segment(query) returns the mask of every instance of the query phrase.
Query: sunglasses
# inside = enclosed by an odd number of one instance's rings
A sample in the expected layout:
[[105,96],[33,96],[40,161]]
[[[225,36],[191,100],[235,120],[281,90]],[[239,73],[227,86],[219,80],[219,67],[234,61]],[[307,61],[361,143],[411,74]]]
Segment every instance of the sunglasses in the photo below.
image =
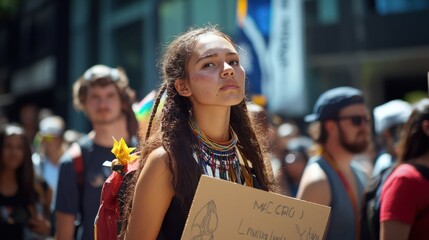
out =
[[350,120],[352,124],[353,125],[357,127],[361,126],[364,123],[368,124],[370,122],[370,118],[368,116],[362,115],[353,115],[351,116],[340,116],[335,119],[336,120],[338,121],[343,120]]
[[47,135],[42,137],[42,141],[49,142],[50,142],[54,141],[56,137],[55,136]]

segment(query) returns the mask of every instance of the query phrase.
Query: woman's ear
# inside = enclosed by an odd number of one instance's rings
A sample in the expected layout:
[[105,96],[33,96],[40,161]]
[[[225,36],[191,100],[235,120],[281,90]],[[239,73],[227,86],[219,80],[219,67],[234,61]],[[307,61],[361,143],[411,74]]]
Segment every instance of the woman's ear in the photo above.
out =
[[187,97],[191,96],[191,92],[189,86],[188,87],[188,82],[185,80],[176,79],[174,84],[176,91],[182,96]]

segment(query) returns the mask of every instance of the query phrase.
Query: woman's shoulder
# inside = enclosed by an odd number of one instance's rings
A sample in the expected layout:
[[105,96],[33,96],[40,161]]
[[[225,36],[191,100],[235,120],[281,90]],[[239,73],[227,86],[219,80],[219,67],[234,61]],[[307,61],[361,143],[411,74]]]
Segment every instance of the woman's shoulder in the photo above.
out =
[[403,164],[398,165],[387,179],[386,181],[386,185],[394,184],[395,183],[400,184],[404,184],[404,182],[408,182],[410,184],[414,184],[421,181],[421,179],[424,179],[419,171],[416,167],[411,164],[407,163],[403,163]]
[[147,160],[155,161],[168,162],[169,156],[168,151],[167,153],[166,149],[162,146],[156,148],[148,154]]
[[[170,187],[171,182],[173,177],[169,163],[169,155],[167,151],[162,147],[158,147],[152,151],[148,155],[138,178],[136,188],[144,189],[149,192],[152,190],[157,191],[161,188]],[[165,193],[170,192],[173,196],[173,190],[169,191]]]
[[412,164],[406,163],[402,163],[404,164],[399,164],[395,169],[392,175],[394,175],[400,177],[407,177],[414,176],[418,171]]
[[161,146],[160,146],[149,153],[144,164],[144,168],[153,170],[159,170],[168,169],[169,167],[169,155],[165,148]]

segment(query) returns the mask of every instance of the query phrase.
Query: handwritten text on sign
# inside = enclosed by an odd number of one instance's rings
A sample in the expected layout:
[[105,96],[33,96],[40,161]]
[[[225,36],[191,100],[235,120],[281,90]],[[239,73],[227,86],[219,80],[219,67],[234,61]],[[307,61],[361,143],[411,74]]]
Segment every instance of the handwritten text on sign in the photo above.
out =
[[330,211],[329,207],[324,206],[288,197],[243,186],[222,180],[211,178],[206,176],[202,176],[190,211],[182,237],[183,240],[198,239],[255,239],[278,240],[299,239],[305,240],[322,239]]

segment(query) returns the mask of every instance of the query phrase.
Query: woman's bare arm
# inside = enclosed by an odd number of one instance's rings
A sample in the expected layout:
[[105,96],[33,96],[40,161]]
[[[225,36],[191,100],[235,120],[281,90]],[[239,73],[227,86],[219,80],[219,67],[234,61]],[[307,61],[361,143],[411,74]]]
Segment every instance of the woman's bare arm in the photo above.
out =
[[141,173],[137,181],[133,198],[133,202],[125,237],[127,239],[132,239],[153,240],[157,238],[160,229],[166,212],[174,195],[174,190],[172,184],[172,176],[168,164],[168,155],[164,148],[160,147],[152,152],[149,156]]
[[392,220],[388,220],[390,221],[382,221],[380,224],[380,240],[406,240],[408,239],[411,227],[409,224],[404,223],[400,221]]

